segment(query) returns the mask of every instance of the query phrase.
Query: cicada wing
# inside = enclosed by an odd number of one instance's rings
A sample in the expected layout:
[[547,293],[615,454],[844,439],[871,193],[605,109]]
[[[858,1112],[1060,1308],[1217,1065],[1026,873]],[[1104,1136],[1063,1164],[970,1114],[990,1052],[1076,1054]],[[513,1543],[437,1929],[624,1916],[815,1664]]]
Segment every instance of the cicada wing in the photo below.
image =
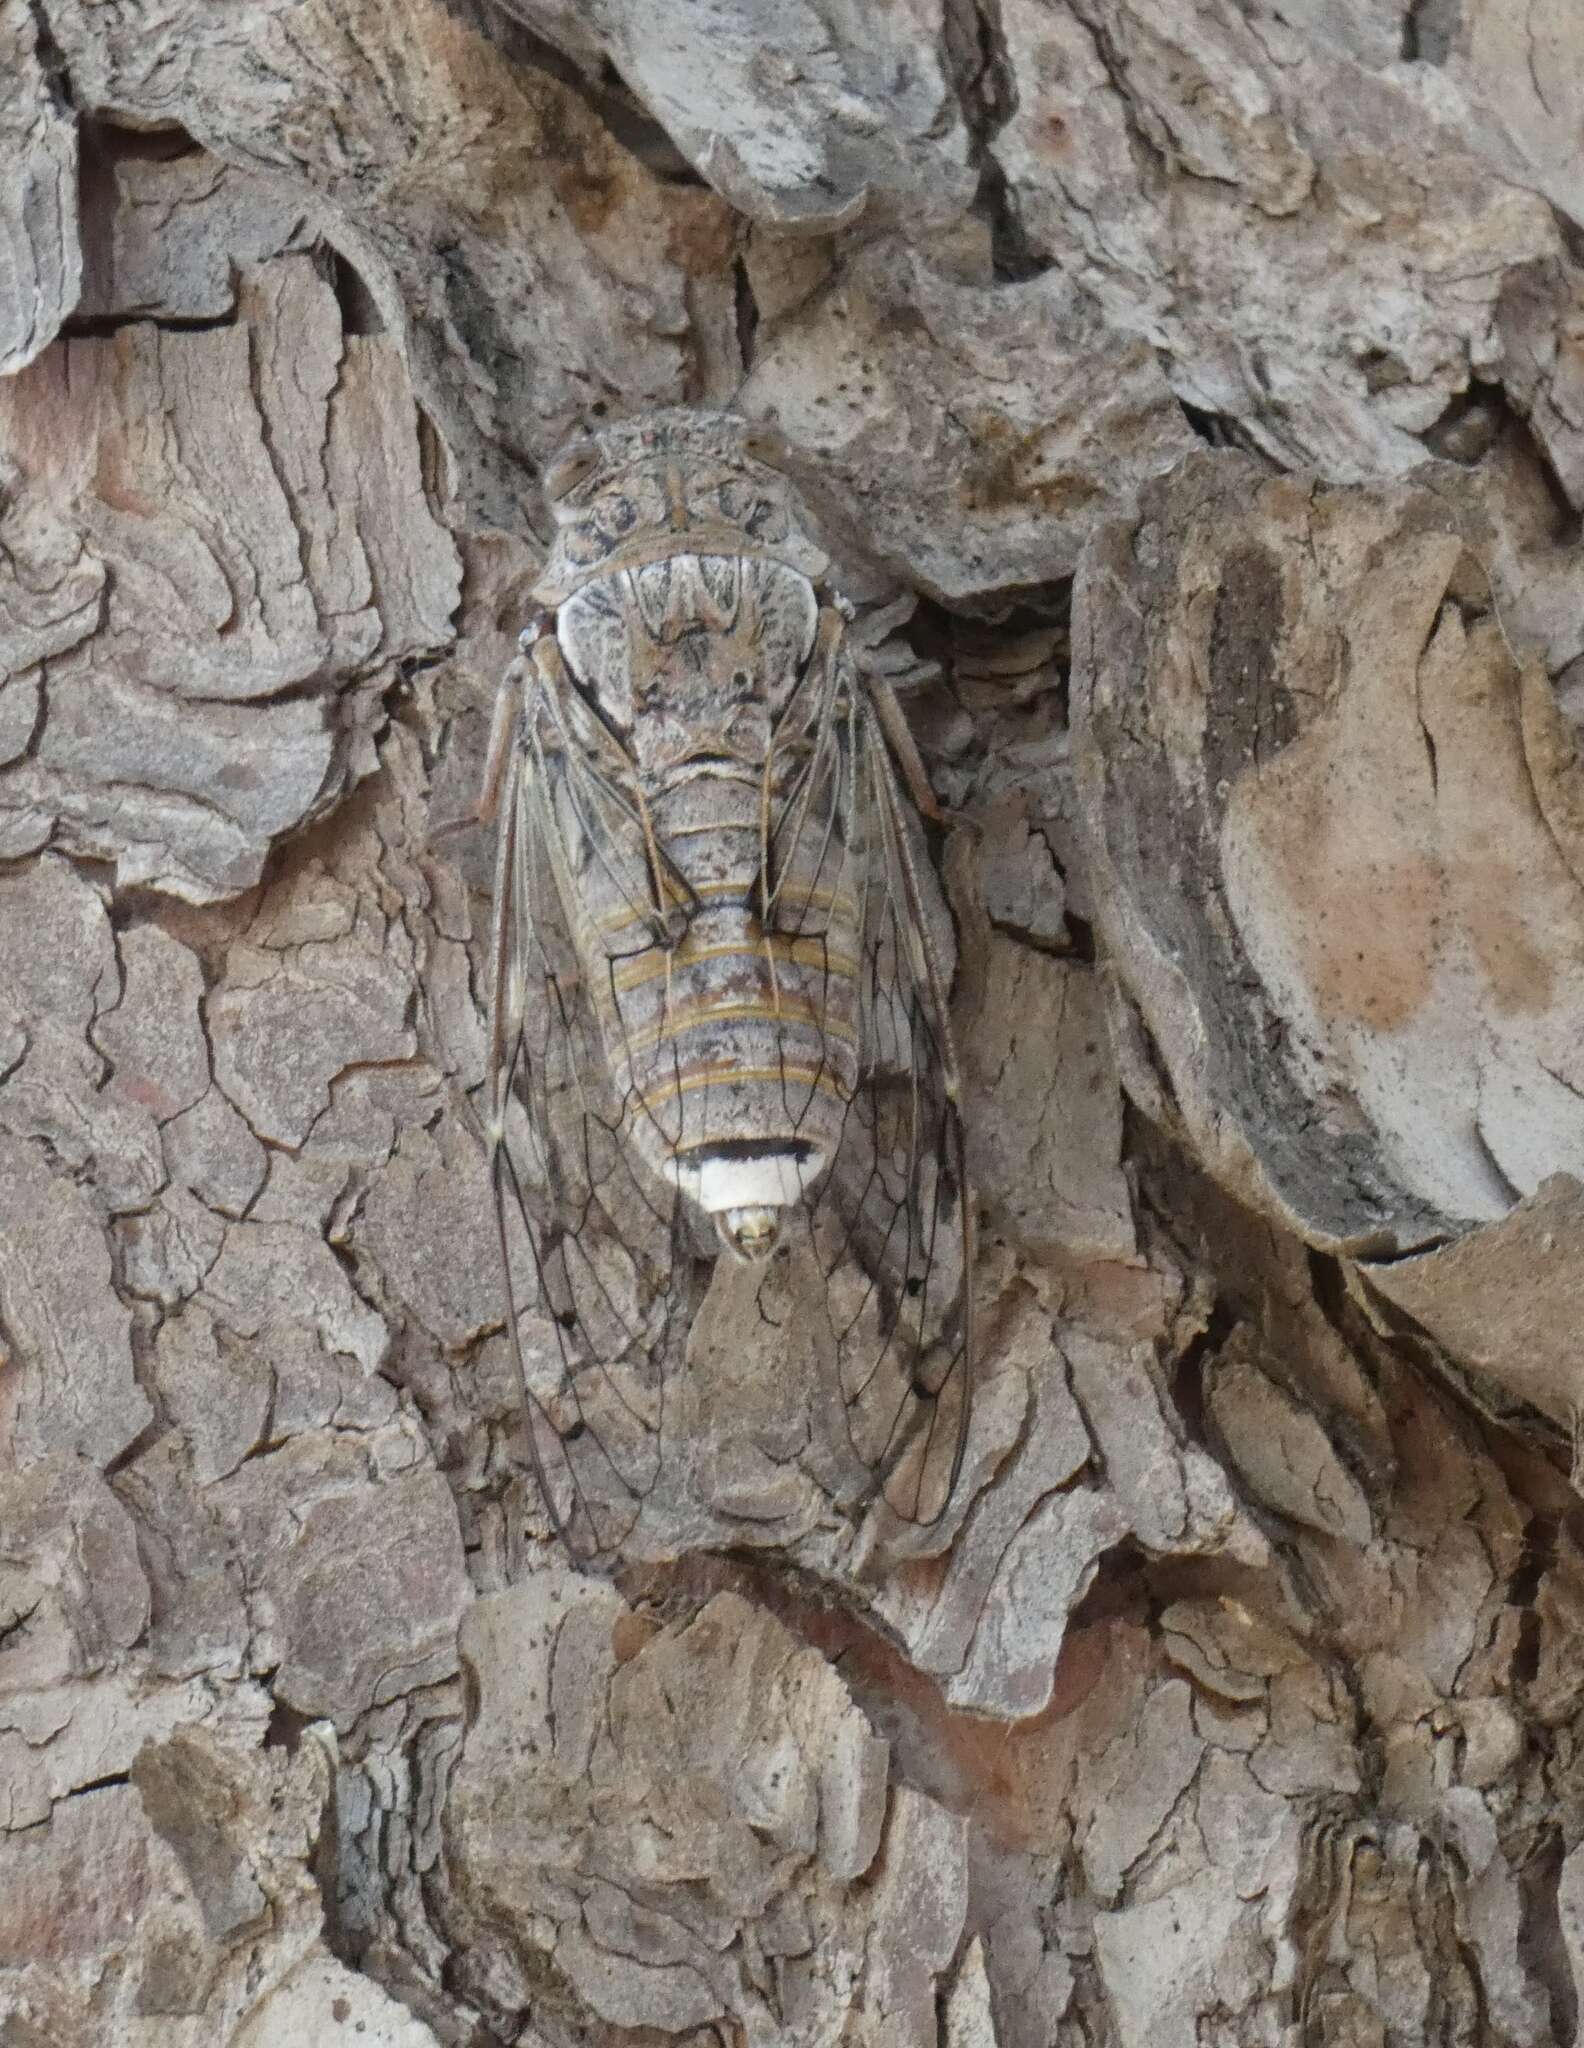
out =
[[896,1515],[927,1526],[943,1516],[960,1473],[970,1420],[973,1374],[973,1203],[967,1180],[956,1062],[929,910],[920,880],[919,823],[902,795],[878,721],[853,681],[844,720],[832,719],[838,763],[823,770],[799,833],[805,845],[834,804],[841,813],[835,838],[844,850],[841,891],[857,897],[860,1063],[830,1178],[816,1196],[814,1237],[822,1265],[847,1435]]
[[847,832],[854,806],[854,757],[851,711],[821,674],[828,665],[838,682],[846,650],[818,648],[807,679],[783,716],[776,734],[776,750],[790,755],[797,764],[770,821],[763,856],[763,913],[767,926],[793,939],[828,939],[838,932],[854,865]]
[[[630,1533],[662,1469],[665,1382],[680,1353],[683,1321],[678,1291],[687,1270],[675,1193],[643,1169],[631,1147],[632,1105],[617,1098],[572,935],[565,897],[574,869],[565,837],[569,806],[598,834],[603,803],[596,772],[542,746],[532,702],[507,768],[497,858],[487,1099],[490,1167],[511,1347],[521,1377],[531,1460],[548,1513],[569,1552],[581,1563],[607,1563]],[[627,858],[619,843],[606,857]]]

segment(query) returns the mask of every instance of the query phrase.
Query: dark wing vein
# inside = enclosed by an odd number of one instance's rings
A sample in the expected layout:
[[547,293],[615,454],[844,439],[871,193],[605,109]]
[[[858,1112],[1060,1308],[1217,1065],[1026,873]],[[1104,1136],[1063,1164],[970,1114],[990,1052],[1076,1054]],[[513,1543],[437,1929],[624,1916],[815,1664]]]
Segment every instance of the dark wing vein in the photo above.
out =
[[894,1512],[907,1521],[929,1525],[945,1512],[961,1467],[972,1408],[972,1201],[968,1192],[955,1058],[918,872],[918,825],[903,797],[877,720],[848,668],[844,706],[832,701],[816,732],[810,759],[785,804],[770,846],[777,877],[796,875],[803,908],[785,924],[799,936],[813,936],[816,889],[854,892],[858,905],[861,1063],[833,1170],[817,1195],[811,1233],[820,1260],[847,1436]]
[[[627,1135],[634,1107],[615,1098],[588,990],[580,975],[563,898],[580,859],[600,858],[640,914],[652,900],[644,868],[631,873],[630,848],[599,822],[626,809],[585,761],[572,768],[568,751],[543,744],[539,700],[530,702],[504,793],[497,864],[488,1095],[491,1176],[511,1345],[522,1387],[531,1461],[548,1513],[567,1548],[580,1563],[607,1564],[630,1532],[661,1471],[665,1383],[680,1346],[678,1214],[674,1196],[634,1167]],[[568,794],[565,815],[591,844],[570,846],[555,798]]]

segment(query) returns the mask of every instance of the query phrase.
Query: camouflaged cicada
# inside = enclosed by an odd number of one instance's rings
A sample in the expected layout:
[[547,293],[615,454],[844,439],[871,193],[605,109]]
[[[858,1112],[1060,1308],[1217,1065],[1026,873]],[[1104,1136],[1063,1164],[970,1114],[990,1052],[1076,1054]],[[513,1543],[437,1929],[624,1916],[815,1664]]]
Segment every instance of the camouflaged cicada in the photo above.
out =
[[861,676],[846,636],[850,609],[834,594],[770,435],[728,416],[675,411],[611,428],[568,447],[545,477],[557,527],[529,627],[498,703],[481,815],[499,814],[486,1114],[511,1340],[521,1370],[535,1471],[554,1525],[578,1558],[607,1558],[630,1530],[660,1473],[666,1384],[679,1363],[701,1256],[811,1258],[850,1443],[898,1515],[927,1523],[943,1511],[962,1461],[972,1372],[972,1226],[955,1062],[935,944],[943,912],[914,807],[935,813],[923,770],[888,685]]

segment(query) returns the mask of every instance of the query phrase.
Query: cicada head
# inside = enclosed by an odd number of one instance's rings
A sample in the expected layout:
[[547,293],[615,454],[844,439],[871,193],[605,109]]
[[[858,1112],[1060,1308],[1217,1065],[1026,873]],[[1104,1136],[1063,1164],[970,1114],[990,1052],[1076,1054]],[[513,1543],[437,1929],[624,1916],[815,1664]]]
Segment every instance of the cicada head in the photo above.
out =
[[786,442],[776,429],[727,414],[673,408],[601,429],[568,443],[544,473],[543,488],[556,522],[556,536],[536,593],[540,602],[553,608],[586,583],[674,555],[743,555],[780,561],[815,581],[825,574],[829,560],[811,538],[795,488],[781,467],[787,458]]

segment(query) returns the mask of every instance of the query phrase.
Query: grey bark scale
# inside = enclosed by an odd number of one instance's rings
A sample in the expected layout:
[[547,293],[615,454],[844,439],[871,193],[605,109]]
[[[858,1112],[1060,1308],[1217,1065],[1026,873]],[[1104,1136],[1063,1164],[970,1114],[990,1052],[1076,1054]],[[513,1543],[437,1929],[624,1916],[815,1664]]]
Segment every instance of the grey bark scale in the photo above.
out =
[[[1568,2043],[1577,2035],[1584,1939],[1577,1333],[1584,1318],[1584,791],[1580,768],[1584,323],[1577,154],[1584,30],[1567,4],[1176,8],[1162,0],[774,0],[337,3],[0,1],[0,2039],[6,2048],[277,2048],[311,2042],[1026,2048]],[[488,835],[435,832],[475,805],[493,701],[546,567],[545,471],[567,436],[682,404],[772,425],[816,518],[851,657],[901,709],[944,819],[904,828],[954,1002],[983,1366],[959,1489],[935,1528],[885,1529],[868,1511],[801,1269],[688,1265],[666,1489],[610,1578],[574,1574],[536,1502],[497,1283],[485,1145]]]

